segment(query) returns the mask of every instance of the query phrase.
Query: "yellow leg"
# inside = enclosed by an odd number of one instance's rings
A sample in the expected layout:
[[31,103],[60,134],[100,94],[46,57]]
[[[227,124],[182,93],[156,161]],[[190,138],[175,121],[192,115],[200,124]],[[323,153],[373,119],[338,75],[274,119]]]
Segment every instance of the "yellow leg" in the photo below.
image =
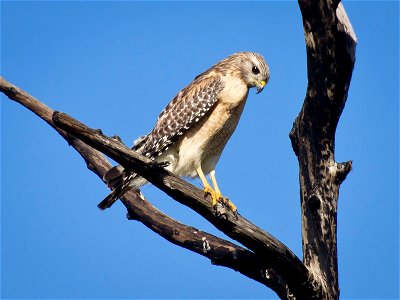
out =
[[215,205],[217,201],[222,201],[229,206],[232,211],[236,213],[237,209],[237,208],[232,202],[227,199],[229,198],[223,197],[223,196],[218,186],[215,174],[215,170],[213,170],[210,172],[210,176],[214,189],[216,198]]
[[207,195],[208,193],[212,198],[212,206],[214,207],[216,204],[218,200],[217,199],[217,195],[208,182],[201,168],[202,167],[200,167],[196,169],[196,171],[199,177],[202,182],[205,194]]
[[201,168],[202,167],[200,167],[196,169],[196,171],[200,179],[201,180],[204,187],[205,188],[206,186],[210,186]]
[[209,194],[211,196],[212,200],[212,205],[214,208],[218,201],[219,202],[223,202],[223,203],[228,205],[233,212],[236,213],[237,209],[235,205],[225,197],[223,197],[218,186],[217,181],[215,175],[215,170],[210,171],[210,176],[214,189],[211,187],[206,178],[200,166],[196,171],[203,185],[205,194]]
[[215,170],[213,170],[210,172],[210,176],[215,192],[221,197],[219,198],[223,198],[222,193],[221,193],[216,180],[215,174]]

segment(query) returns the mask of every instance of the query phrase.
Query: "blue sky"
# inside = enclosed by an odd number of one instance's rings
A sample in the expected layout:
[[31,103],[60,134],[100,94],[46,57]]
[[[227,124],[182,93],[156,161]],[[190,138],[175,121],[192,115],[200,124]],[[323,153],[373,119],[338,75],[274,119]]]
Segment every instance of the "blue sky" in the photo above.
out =
[[[302,104],[306,88],[306,61],[301,16],[296,2],[9,2],[1,1],[1,75],[53,108],[64,112],[110,135],[118,133],[127,144],[151,129],[158,114],[174,95],[198,74],[219,60],[237,51],[251,50],[262,53],[270,65],[271,79],[263,93],[256,95],[252,90],[240,123],[220,160],[217,170],[221,190],[235,202],[241,214],[282,241],[301,258],[301,234],[297,159],[292,151],[288,134]],[[276,295],[263,286],[228,269],[212,266],[207,259],[170,244],[137,222],[126,220],[124,207],[119,203],[102,213],[95,206],[109,192],[100,180],[86,168],[81,158],[56,132],[30,112],[1,95],[1,298],[272,298]],[[347,103],[337,130],[336,161],[353,160],[354,168],[340,189],[338,228],[339,277],[342,298],[365,298],[394,299],[399,297],[399,31],[399,4],[395,2],[361,2],[349,1],[344,3],[358,38],[357,59]],[[218,235],[224,236],[187,208],[179,205],[152,186],[145,186],[142,192],[158,207],[180,221]]]

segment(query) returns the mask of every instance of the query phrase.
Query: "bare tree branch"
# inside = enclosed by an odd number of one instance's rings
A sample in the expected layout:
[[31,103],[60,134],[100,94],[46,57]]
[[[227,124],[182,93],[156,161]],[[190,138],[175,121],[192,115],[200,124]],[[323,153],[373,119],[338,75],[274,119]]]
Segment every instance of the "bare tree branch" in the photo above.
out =
[[216,216],[212,207],[210,198],[205,196],[204,192],[191,184],[160,167],[156,163],[128,148],[119,142],[102,134],[99,130],[95,130],[90,128],[64,113],[54,112],[53,119],[55,124],[116,161],[125,167],[139,174],[155,186],[163,191],[174,199],[197,212],[217,228],[258,255],[266,262],[270,263],[286,282],[294,295],[305,295],[307,299],[318,298],[318,285],[313,281],[311,285],[311,275],[300,260],[281,242],[240,215],[236,216],[229,210],[225,210],[223,215]]
[[355,60],[356,37],[342,4],[337,0],[298,0],[302,14],[307,52],[308,74],[308,87],[303,106],[293,125],[290,135],[293,149],[299,160],[302,219],[303,257],[304,264],[282,243],[241,216],[235,216],[221,205],[216,216],[210,201],[201,190],[168,172],[153,162],[131,150],[118,141],[105,136],[98,130],[94,130],[65,114],[56,112],[1,78],[0,90],[9,97],[31,110],[56,130],[81,154],[89,168],[101,178],[111,164],[95,148],[143,177],[176,200],[194,210],[227,235],[244,245],[247,249],[189,226],[179,223],[155,208],[147,201],[134,192],[129,192],[121,199],[128,211],[129,218],[137,220],[171,242],[208,258],[215,264],[231,268],[271,288],[283,299],[339,299],[336,232],[337,204],[340,185],[352,169],[352,162],[337,163],[334,158],[335,134],[338,122],[345,105]]
[[[135,192],[129,192],[121,199],[127,210],[129,219],[138,220],[153,231],[169,241],[177,245],[206,257],[210,259],[213,264],[227,267],[239,272],[246,276],[255,280],[274,290],[281,299],[291,299],[290,292],[287,284],[278,271],[274,269],[273,265],[257,254],[225,240],[192,227],[180,223],[166,215],[157,209],[146,200],[142,198]],[[84,159],[89,169],[91,170],[101,178],[111,165],[100,152],[87,145],[80,140],[70,135],[53,123],[52,116],[53,110],[41,102],[7,81],[0,76],[0,91],[13,100],[19,103],[33,112],[55,129]]]
[[356,37],[342,4],[337,1],[305,1],[298,1],[303,17],[303,22],[307,52],[308,74],[308,86],[305,100],[300,113],[296,120],[290,133],[293,149],[299,160],[301,193],[303,256],[304,263],[323,286],[323,299],[335,299],[339,297],[336,235],[337,225],[337,204],[340,185],[352,168],[352,162],[338,163],[334,160],[335,133],[338,122],[345,105],[355,60]]

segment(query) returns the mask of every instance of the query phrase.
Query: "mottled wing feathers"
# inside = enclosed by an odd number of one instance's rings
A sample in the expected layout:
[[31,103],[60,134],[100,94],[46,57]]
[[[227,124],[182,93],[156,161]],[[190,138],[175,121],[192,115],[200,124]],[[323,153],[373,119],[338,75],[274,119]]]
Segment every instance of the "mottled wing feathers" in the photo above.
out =
[[[206,74],[201,77],[196,77],[194,81],[177,94],[173,100],[169,103],[159,116],[154,128],[148,135],[139,137],[134,143],[133,149],[150,158],[154,158],[167,149],[169,145],[175,141],[186,132],[208,112],[216,102],[219,94],[225,86],[218,75],[214,75]],[[129,171],[125,171],[123,167],[119,165],[112,168],[105,174],[103,179],[113,191],[97,206],[101,209],[105,209],[111,206],[117,199],[138,182],[138,186],[143,183],[137,175]]]
[[152,132],[148,135],[145,143],[141,149],[141,153],[152,158],[157,156],[167,149],[170,144],[174,142],[187,131],[205,115],[213,106],[216,102],[219,94],[224,87],[224,84],[219,76],[218,75],[205,78],[197,78],[190,84],[177,94],[173,100],[169,103],[159,116],[156,124]]

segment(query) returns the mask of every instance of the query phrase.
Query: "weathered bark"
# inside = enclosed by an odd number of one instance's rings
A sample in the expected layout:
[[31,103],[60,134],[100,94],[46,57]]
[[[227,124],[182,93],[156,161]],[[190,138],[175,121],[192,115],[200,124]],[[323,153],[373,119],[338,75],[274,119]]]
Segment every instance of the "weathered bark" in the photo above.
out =
[[[134,192],[129,192],[121,199],[128,211],[129,218],[139,221],[158,234],[173,243],[209,258],[213,264],[224,266],[237,271],[269,287],[277,293],[281,299],[318,299],[321,292],[311,279],[311,275],[298,258],[284,245],[266,232],[252,224],[238,214],[237,218],[228,210],[221,216],[216,217],[210,203],[211,199],[205,199],[202,191],[178,177],[171,174],[123,145],[119,141],[105,137],[99,130],[93,130],[78,122],[65,114],[57,113],[36,99],[0,77],[0,91],[13,100],[28,108],[55,129],[84,159],[88,167],[101,178],[111,165],[100,153],[79,139],[63,130],[58,124],[64,119],[64,123],[70,124],[69,128],[75,126],[76,135],[88,135],[87,143],[91,143],[89,139],[95,140],[105,148],[105,152],[122,164],[128,167],[132,167],[153,183],[184,204],[192,208],[205,217],[229,236],[247,246],[250,251],[220,238],[178,222],[158,210],[147,201]],[[52,119],[58,120],[57,125]]]
[[[286,299],[289,292],[287,284],[269,262],[264,260],[254,253],[242,247],[198,229],[182,224],[163,213],[156,208],[148,201],[144,199],[134,192],[128,192],[121,200],[127,209],[127,215],[129,219],[139,221],[156,233],[173,243],[210,259],[213,264],[230,268],[241,273],[246,276],[255,280],[275,291],[280,298]],[[12,84],[0,76],[0,91],[13,100],[19,103],[37,115],[57,131],[82,157],[85,161],[88,168],[96,174],[101,179],[111,165],[101,153],[58,127],[54,124],[52,118],[54,111],[49,107]]]
[[218,217],[214,214],[210,199],[205,198],[203,191],[164,170],[154,163],[132,151],[116,140],[109,138],[62,113],[57,113],[42,103],[0,77],[0,91],[32,111],[54,128],[71,145],[75,148],[84,159],[89,169],[101,177],[110,168],[110,164],[101,153],[92,148],[92,146],[114,159],[122,165],[135,171],[176,200],[194,210],[226,234],[246,247],[240,246],[176,221],[155,208],[150,202],[133,192],[127,193],[121,200],[127,209],[129,218],[139,221],[152,230],[172,243],[209,258],[212,263],[233,269],[273,289],[281,299],[338,299],[339,295],[337,266],[336,229],[337,203],[340,185],[351,169],[351,162],[336,163],[334,157],[335,135],[336,127],[345,104],[355,59],[355,50],[356,38],[343,7],[338,1],[320,0],[298,1],[302,13],[307,51],[308,73],[308,87],[303,106],[290,133],[293,149],[299,160],[302,217],[303,263],[282,243],[266,232],[239,215],[235,217],[230,211],[220,207]]
[[224,210],[222,214],[216,215],[211,204],[211,198],[205,197],[204,192],[181,178],[170,173],[149,159],[133,151],[116,140],[103,135],[99,130],[95,130],[90,128],[64,113],[55,112],[53,116],[53,122],[60,128],[75,136],[92,147],[100,151],[125,167],[139,174],[155,186],[163,191],[177,201],[189,207],[201,215],[217,228],[255,253],[264,261],[270,263],[273,268],[278,271],[283,280],[288,284],[290,292],[297,296],[301,295],[308,299],[319,299],[320,291],[316,282],[312,280],[312,276],[297,257],[282,243],[265,231],[248,221],[239,214],[235,216],[230,210]]
[[294,152],[298,156],[300,171],[300,178],[302,222],[303,262],[323,286],[323,299],[335,299],[339,297],[336,235],[337,225],[337,204],[340,184],[351,170],[352,162],[338,163],[334,160],[335,133],[338,122],[346,101],[352,73],[355,61],[355,53],[356,37],[342,5],[332,1],[299,1],[303,17],[303,21],[307,51],[308,77],[308,84],[306,96],[302,109],[293,126],[290,136]]

